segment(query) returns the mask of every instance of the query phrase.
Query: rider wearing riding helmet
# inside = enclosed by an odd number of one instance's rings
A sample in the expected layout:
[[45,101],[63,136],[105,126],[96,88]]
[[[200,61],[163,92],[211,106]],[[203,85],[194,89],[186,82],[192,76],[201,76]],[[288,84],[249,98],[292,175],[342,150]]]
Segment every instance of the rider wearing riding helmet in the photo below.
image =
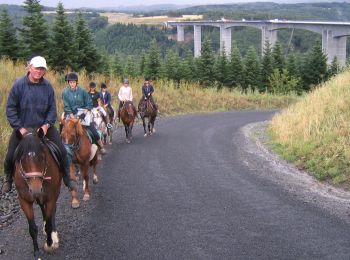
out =
[[[123,85],[120,88],[118,93],[119,105],[118,112],[118,116],[119,118],[119,113],[121,109],[123,106],[124,102],[129,101],[131,101],[132,103],[133,97],[132,90],[129,84],[129,80],[128,79],[124,79],[123,81]],[[135,113],[136,116],[137,114],[136,107],[135,109],[134,107]]]
[[[63,101],[64,105],[64,109],[65,117],[76,118],[78,117],[78,110],[80,109],[91,110],[93,106],[92,100],[87,91],[83,88],[78,86],[78,75],[73,72],[66,75],[66,80],[70,86],[63,91],[62,96]],[[99,146],[101,154],[105,154],[106,152],[104,148],[103,149],[103,144],[99,134],[93,124],[84,125],[84,127],[88,128],[93,135]],[[84,113],[83,115],[79,115],[79,118],[83,119],[85,115]]]
[[[114,116],[114,111],[111,105],[111,95],[109,91],[107,91],[107,86],[105,83],[101,83],[101,91],[99,95],[100,95],[100,99],[103,106],[106,111],[108,111],[108,108],[111,112],[111,118],[115,117]],[[109,123],[107,118],[106,118],[107,120],[105,120],[109,128],[113,126]]]
[[96,83],[94,82],[90,82],[89,84],[89,88],[90,88],[88,92],[88,94],[89,94],[91,98],[93,103],[93,107],[98,107],[99,103],[98,105],[98,101],[100,98],[100,94],[97,90],[96,92]]
[[150,80],[148,77],[146,77],[144,83],[141,88],[142,92],[142,96],[139,102],[138,108],[140,112],[141,110],[145,100],[149,99],[152,104],[156,110],[157,108],[157,107],[153,99],[153,97],[152,95],[154,91],[154,87],[151,85]]

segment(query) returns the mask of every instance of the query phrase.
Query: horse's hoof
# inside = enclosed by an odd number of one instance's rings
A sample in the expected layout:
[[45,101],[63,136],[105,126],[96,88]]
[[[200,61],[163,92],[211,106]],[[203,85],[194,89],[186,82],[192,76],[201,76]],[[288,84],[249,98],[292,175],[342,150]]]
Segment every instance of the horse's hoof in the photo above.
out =
[[90,195],[88,194],[84,194],[83,199],[83,201],[87,201],[90,200]]
[[151,132],[149,134],[151,137],[153,133]]
[[99,181],[97,176],[94,176],[93,179],[93,184],[97,184]]
[[110,145],[112,145],[112,142],[107,143]]
[[71,204],[72,208],[75,209],[79,208],[80,206],[80,204],[78,200],[73,200]]
[[45,252],[51,254],[49,253],[55,252],[53,251],[59,247],[55,248],[54,248],[53,243],[52,246],[48,246],[46,241],[44,245],[44,250]]
[[126,141],[129,145],[131,142],[128,138]]
[[146,134],[145,132],[144,137],[147,137],[147,133]]

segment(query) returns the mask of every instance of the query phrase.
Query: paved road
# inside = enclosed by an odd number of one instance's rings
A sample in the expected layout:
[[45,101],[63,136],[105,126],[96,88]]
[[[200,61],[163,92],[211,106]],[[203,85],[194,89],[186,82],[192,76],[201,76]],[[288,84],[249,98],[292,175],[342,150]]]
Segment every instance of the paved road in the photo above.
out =
[[[242,157],[244,146],[238,129],[249,123],[270,119],[273,113],[267,112],[244,111],[188,116],[159,120],[156,125],[157,133],[151,137],[143,138],[140,126],[135,127],[133,144],[126,144],[119,128],[117,143],[112,146],[99,169],[100,183],[92,188],[92,199],[77,210],[70,210],[67,191],[63,190],[59,203],[57,220],[61,241],[60,249],[52,255],[44,258],[53,259],[350,259],[350,226],[347,222],[321,207],[306,202],[269,179],[258,174],[259,170],[248,167],[246,158]],[[0,248],[5,251],[0,257],[6,259],[24,259],[23,256],[30,256],[32,248],[24,217],[21,216],[13,225],[0,232]]]

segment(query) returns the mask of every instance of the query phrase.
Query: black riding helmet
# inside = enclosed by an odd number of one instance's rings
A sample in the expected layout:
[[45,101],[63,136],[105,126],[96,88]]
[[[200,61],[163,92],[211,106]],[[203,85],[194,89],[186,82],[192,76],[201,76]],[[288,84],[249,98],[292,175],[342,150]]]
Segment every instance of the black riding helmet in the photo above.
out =
[[65,78],[67,82],[68,81],[78,81],[78,75],[76,73],[72,72],[68,74],[67,74]]
[[90,88],[96,88],[96,83],[94,82],[90,82],[89,85]]

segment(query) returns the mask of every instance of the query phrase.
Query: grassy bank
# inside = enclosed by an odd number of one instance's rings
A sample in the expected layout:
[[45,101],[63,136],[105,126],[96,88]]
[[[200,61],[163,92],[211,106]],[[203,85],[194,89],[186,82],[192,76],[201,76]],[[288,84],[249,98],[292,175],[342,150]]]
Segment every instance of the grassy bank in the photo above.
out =
[[[284,108],[293,103],[295,103],[298,98],[294,96],[279,96],[268,94],[259,94],[255,92],[244,94],[238,91],[231,91],[227,89],[223,89],[219,91],[210,88],[204,89],[197,84],[182,83],[179,87],[174,82],[161,80],[154,82],[155,90],[155,99],[158,104],[161,115],[167,116],[198,112],[224,111],[231,110],[254,109],[273,109]],[[22,64],[15,64],[6,60],[0,60],[0,90],[1,94],[0,99],[1,104],[0,109],[1,116],[0,119],[0,157],[4,158],[8,140],[11,130],[6,118],[5,109],[7,97],[10,89],[15,79],[26,74],[26,67]],[[66,85],[63,75],[58,75],[50,71],[44,76],[51,82],[55,89],[58,111],[59,115],[63,112],[62,105],[61,94]],[[117,92],[121,85],[120,78],[108,78],[108,90],[111,91],[114,107],[117,107]],[[134,99],[137,103],[140,98],[143,79],[131,79],[130,84],[133,89]],[[89,76],[79,73],[79,85],[84,86],[88,86],[90,81]],[[96,75],[93,79],[98,85],[106,79],[100,75]],[[1,169],[3,164],[0,164]]]
[[300,168],[304,168],[320,180],[328,180],[336,184],[344,184],[349,188],[350,166],[350,71],[349,70],[337,76],[318,88],[298,102],[274,117],[270,126],[270,132],[274,139],[275,149],[286,159],[295,162]]

